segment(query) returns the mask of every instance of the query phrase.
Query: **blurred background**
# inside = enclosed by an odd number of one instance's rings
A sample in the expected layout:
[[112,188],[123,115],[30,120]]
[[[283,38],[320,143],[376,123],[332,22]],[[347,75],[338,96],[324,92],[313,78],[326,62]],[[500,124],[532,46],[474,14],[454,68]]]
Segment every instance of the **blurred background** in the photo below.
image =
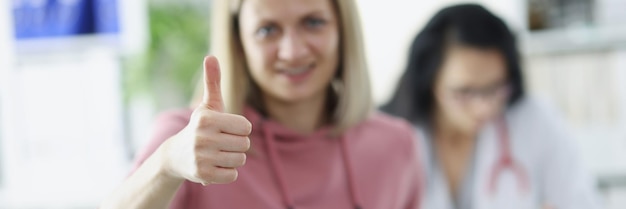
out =
[[[197,77],[200,73],[202,58],[208,52],[210,0],[131,0],[1,0],[0,5],[0,208],[96,208],[100,201],[115,188],[127,174],[135,152],[146,143],[154,116],[165,109],[187,107]],[[475,0],[503,18],[518,35],[524,61],[524,69],[531,95],[543,99],[558,109],[567,122],[583,154],[585,163],[594,176],[606,207],[611,209],[626,208],[626,11],[626,0]],[[453,0],[425,1],[390,0],[384,1],[357,0],[361,10],[368,58],[376,103],[381,105],[388,99],[404,66],[410,41],[432,15],[442,7],[461,2]]]

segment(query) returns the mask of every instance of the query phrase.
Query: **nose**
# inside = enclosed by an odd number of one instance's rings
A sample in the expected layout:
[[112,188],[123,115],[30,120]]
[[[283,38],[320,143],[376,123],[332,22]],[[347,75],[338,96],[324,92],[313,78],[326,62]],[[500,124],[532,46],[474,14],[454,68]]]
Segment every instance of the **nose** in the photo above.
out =
[[308,46],[304,37],[295,30],[288,30],[285,34],[280,41],[279,47],[279,51],[278,53],[279,59],[290,62],[297,62],[297,61],[307,57],[311,52]]
[[499,110],[497,102],[481,97],[482,98],[476,98],[473,105],[474,105],[473,109],[474,115],[479,121],[486,121],[494,117]]

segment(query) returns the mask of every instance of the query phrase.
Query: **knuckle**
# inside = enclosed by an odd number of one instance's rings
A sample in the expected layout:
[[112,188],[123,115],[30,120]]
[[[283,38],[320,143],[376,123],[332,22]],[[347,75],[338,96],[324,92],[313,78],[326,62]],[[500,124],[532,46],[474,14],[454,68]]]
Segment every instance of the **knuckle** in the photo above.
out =
[[248,138],[246,137],[235,137],[231,139],[233,140],[227,141],[228,145],[232,151],[239,152],[245,152],[249,150],[250,146],[250,142]]
[[216,122],[215,117],[210,114],[204,114],[200,116],[199,121],[199,128],[206,128],[213,127],[216,125],[215,120]]
[[198,169],[197,176],[201,179],[205,180],[206,181],[213,181],[214,178],[215,180],[215,176],[214,169],[213,169],[210,167],[199,167]]
[[215,165],[216,159],[213,155],[205,153],[197,153],[196,156],[196,163],[198,168],[206,167],[210,167],[214,165]]
[[205,144],[206,144],[205,140],[199,137],[196,137],[196,143],[194,145],[194,150],[195,154],[197,154],[203,152],[205,149]]
[[197,155],[194,157],[196,157],[195,162],[196,166],[198,169],[198,170],[204,166],[210,164],[207,159],[206,159],[200,155],[199,154],[195,154]]
[[207,148],[211,142],[205,138],[203,137],[196,137],[196,140],[194,146],[194,150],[195,154],[201,153],[205,152]]
[[241,156],[244,154],[242,153],[231,153],[227,155],[226,154],[224,161],[223,160],[224,165],[229,165],[226,167],[237,167],[242,166],[245,161],[245,156]]
[[198,128],[209,128],[214,127],[217,125],[216,114],[213,112],[209,110],[202,110],[198,112],[198,114],[197,118],[198,122],[197,124]]
[[207,149],[211,147],[215,147],[218,140],[216,138],[214,134],[210,133],[204,133],[203,131],[197,130],[195,134],[196,135],[195,144],[195,148],[200,149]]

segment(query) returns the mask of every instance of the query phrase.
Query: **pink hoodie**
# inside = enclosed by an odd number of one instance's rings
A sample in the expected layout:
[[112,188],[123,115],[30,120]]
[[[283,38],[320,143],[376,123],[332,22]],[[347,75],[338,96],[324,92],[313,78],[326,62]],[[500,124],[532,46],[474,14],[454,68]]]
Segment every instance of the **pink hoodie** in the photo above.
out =
[[[414,131],[409,124],[381,113],[374,113],[366,120],[348,130],[340,137],[333,138],[329,136],[329,127],[323,128],[310,135],[305,136],[294,132],[275,122],[264,118],[253,110],[247,109],[244,114],[253,125],[253,131],[250,136],[253,151],[249,153],[246,165],[240,167],[238,180],[231,184],[203,186],[186,180],[175,196],[170,208],[181,209],[201,208],[206,209],[248,209],[252,208],[267,209],[355,209],[398,209],[419,208],[420,171],[415,146]],[[133,171],[165,140],[184,128],[189,120],[192,110],[182,110],[163,113],[157,121],[154,138],[136,159]]]

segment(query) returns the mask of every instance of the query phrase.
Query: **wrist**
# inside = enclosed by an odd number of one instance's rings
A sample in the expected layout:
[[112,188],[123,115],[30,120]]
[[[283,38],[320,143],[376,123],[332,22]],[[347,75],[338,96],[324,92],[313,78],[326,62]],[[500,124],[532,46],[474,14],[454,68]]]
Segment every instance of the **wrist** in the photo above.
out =
[[167,156],[168,142],[171,140],[166,140],[153,154],[150,158],[150,162],[155,169],[156,177],[162,181],[167,182],[178,183],[183,181],[184,179],[173,172],[171,168],[171,163]]

